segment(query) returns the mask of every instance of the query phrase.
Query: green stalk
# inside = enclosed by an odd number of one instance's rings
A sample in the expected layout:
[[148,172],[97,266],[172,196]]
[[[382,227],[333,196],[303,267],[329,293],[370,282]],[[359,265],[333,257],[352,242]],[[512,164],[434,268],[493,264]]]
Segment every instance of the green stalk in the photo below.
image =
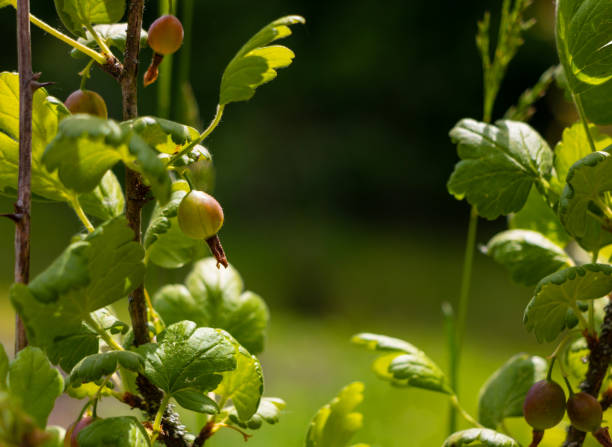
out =
[[592,136],[589,127],[588,123],[581,100],[580,95],[572,93],[572,97],[577,109],[580,119],[585,131],[591,149],[594,153],[597,150]]
[[185,112],[188,106],[185,96],[185,89],[189,82],[190,78],[191,55],[192,41],[192,35],[194,11],[194,0],[181,0],[180,19],[183,25],[184,33],[183,45],[181,51],[178,55],[178,65],[177,80],[175,84],[174,94],[176,99],[173,109],[175,119],[181,122],[185,122]]
[[[159,69],[159,77],[157,81],[157,114],[159,117],[169,119],[170,115],[172,99],[172,81],[173,63],[174,55],[165,55]],[[159,7],[158,11],[160,16],[169,14],[176,15],[176,9],[175,4],[170,5],[168,0],[163,0],[159,2]]]
[[151,439],[151,445],[154,445],[157,438],[160,432],[162,418],[167,406],[169,402],[170,396],[169,394],[165,394],[157,412],[156,415],[153,426],[153,433]]
[[[449,359],[449,377],[450,385],[453,390],[457,389],[457,385],[456,381],[457,377],[457,369],[456,322],[454,311],[451,304],[445,301],[442,305],[442,311],[444,318],[444,326],[447,339],[447,343]],[[452,433],[457,430],[457,410],[455,406],[451,404],[449,411],[449,432]]]

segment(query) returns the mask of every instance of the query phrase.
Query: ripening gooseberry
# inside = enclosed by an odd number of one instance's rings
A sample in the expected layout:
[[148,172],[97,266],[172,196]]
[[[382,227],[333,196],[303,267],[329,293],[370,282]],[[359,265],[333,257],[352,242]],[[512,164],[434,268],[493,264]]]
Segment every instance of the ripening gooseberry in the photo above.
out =
[[561,421],[565,412],[566,404],[564,391],[560,385],[553,381],[543,380],[536,383],[531,387],[526,396],[523,407],[523,413],[527,423],[536,430],[541,431],[554,427]]
[[78,440],[78,436],[80,432],[86,427],[96,420],[90,416],[86,416],[72,424],[66,432],[64,440],[64,447],[79,447]]
[[213,196],[201,191],[193,190],[182,199],[178,209],[178,220],[179,226],[183,233],[189,237],[195,239],[202,239],[206,240],[216,235],[222,226],[224,218],[223,211],[217,200]]
[[176,52],[182,45],[184,34],[183,26],[178,18],[172,15],[164,15],[155,20],[151,25],[148,31],[148,43],[154,52],[161,55],[167,55]]
[[89,90],[81,90],[79,89],[70,94],[66,100],[65,105],[70,111],[73,114],[83,113],[92,115],[107,119],[108,115],[107,108],[104,99],[96,92]]
[[601,426],[603,415],[602,407],[595,397],[587,393],[580,392],[570,396],[567,402],[567,413],[572,425],[579,430],[586,432],[596,432]]

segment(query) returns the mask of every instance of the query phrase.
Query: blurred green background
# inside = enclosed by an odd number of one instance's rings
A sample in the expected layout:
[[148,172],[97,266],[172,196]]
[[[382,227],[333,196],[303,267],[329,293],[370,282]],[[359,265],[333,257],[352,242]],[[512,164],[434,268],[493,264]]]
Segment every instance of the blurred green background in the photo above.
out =
[[[215,159],[216,179],[215,194],[225,208],[226,223],[221,235],[229,260],[241,272],[247,287],[267,299],[272,316],[267,348],[262,358],[266,380],[266,395],[283,397],[288,405],[278,426],[266,427],[249,441],[250,446],[301,446],[311,416],[346,384],[357,379],[365,382],[364,427],[355,439],[376,446],[439,446],[446,436],[447,403],[443,396],[416,390],[395,390],[374,378],[369,365],[373,357],[349,344],[350,335],[365,330],[403,338],[427,351],[445,369],[447,358],[440,306],[443,301],[457,302],[468,207],[449,196],[444,186],[457,157],[446,133],[462,116],[481,118],[481,70],[474,42],[477,21],[487,9],[496,16],[502,1],[440,2],[270,0],[256,4],[245,0],[196,2],[190,76],[203,123],[213,116],[222,69],[246,39],[273,18],[293,13],[307,17],[307,25],[297,27],[287,43],[297,54],[294,64],[269,85],[261,87],[251,101],[229,106],[220,126],[206,142]],[[522,326],[522,311],[532,291],[513,284],[505,271],[481,254],[477,254],[461,387],[465,407],[475,415],[480,384],[512,354],[524,351],[548,356],[553,346],[538,345]],[[553,37],[553,6],[550,0],[537,0],[528,12],[537,19],[515,61],[511,65],[495,110],[498,118],[556,59]],[[35,204],[33,211],[32,274],[44,269],[81,227],[66,206]],[[33,27],[34,70],[43,72],[42,80],[56,82],[48,91],[63,100],[78,87],[83,61],[70,58],[67,47]],[[576,118],[556,87],[539,103],[532,124],[554,145],[563,126]],[[2,313],[1,340],[12,345],[13,314],[5,294],[12,279],[12,223],[0,220],[0,298]],[[1,70],[16,70],[14,10],[0,9]],[[112,118],[120,118],[120,91],[111,79],[97,70],[88,85],[106,98]],[[163,283],[181,281],[187,272],[154,270],[148,275],[148,288],[153,291]],[[32,13],[63,29],[50,2],[32,1]],[[141,92],[140,114],[156,114],[156,89],[151,87]],[[79,410],[62,401],[50,422],[67,425]],[[505,221],[481,222],[478,239],[481,244],[505,226]],[[243,445],[240,436],[232,432],[215,435],[210,446]],[[511,421],[508,429],[524,443],[528,434],[522,420]],[[157,17],[157,2],[147,1],[146,26]],[[562,429],[546,437],[544,445],[556,445]],[[12,202],[0,199],[0,210],[10,211]],[[149,63],[150,50],[144,50],[142,66]],[[185,112],[174,109],[175,118]]]

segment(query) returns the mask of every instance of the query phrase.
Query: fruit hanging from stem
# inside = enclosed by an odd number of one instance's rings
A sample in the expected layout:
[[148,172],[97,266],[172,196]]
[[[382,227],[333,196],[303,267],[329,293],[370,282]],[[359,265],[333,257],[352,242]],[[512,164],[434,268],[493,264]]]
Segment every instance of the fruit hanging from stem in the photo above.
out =
[[86,416],[71,425],[66,432],[64,440],[64,447],[79,447],[78,438],[79,433],[86,427],[94,422],[96,419],[90,416]]
[[201,191],[193,190],[184,197],[179,205],[178,212],[178,221],[181,231],[187,236],[194,239],[205,240],[217,261],[217,266],[222,265],[227,268],[228,264],[222,245],[217,234],[223,225],[224,217],[223,211],[217,200],[213,196]]
[[77,114],[79,113],[88,114],[102,118],[107,119],[108,115],[107,108],[104,99],[96,92],[89,90],[83,90],[79,89],[69,95],[65,102],[65,106],[69,109],[72,114]]
[[178,18],[172,15],[164,15],[155,20],[151,25],[148,31],[148,44],[154,52],[152,61],[144,76],[143,82],[146,87],[156,81],[159,72],[158,68],[162,61],[164,56],[176,52],[182,45],[184,34],[183,26]]
[[535,383],[530,389],[526,395],[523,407],[523,414],[528,424],[533,427],[533,438],[530,447],[535,447],[539,444],[543,437],[544,430],[554,427],[561,421],[565,412],[566,404],[564,391],[559,384],[551,380],[546,379]]

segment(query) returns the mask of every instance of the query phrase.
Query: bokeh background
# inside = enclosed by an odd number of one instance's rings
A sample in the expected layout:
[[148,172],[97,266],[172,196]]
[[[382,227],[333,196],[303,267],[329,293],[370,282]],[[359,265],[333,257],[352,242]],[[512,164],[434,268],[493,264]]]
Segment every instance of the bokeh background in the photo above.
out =
[[[396,390],[377,380],[369,368],[373,357],[349,344],[350,335],[366,330],[403,338],[427,351],[443,367],[448,366],[440,303],[457,300],[468,211],[467,205],[448,196],[445,185],[457,157],[447,135],[450,128],[462,117],[482,118],[481,68],[474,42],[476,23],[487,9],[496,17],[502,0],[424,2],[345,0],[271,0],[256,3],[244,0],[220,2],[195,1],[193,45],[189,54],[191,83],[204,124],[213,116],[221,73],[229,60],[246,39],[274,18],[293,13],[307,17],[307,25],[295,27],[288,44],[297,54],[294,64],[269,85],[261,87],[250,102],[229,105],[220,127],[206,142],[215,159],[215,194],[224,207],[227,220],[221,235],[230,260],[241,273],[248,288],[268,300],[272,316],[267,348],[262,358],[266,380],[266,395],[283,397],[288,404],[279,425],[266,427],[249,441],[250,446],[301,446],[311,416],[346,384],[357,379],[365,382],[364,427],[355,439],[376,446],[439,446],[446,436],[446,397],[417,390]],[[513,284],[508,274],[479,252],[476,259],[460,392],[466,408],[475,415],[479,387],[509,356],[522,351],[547,355],[553,346],[538,345],[522,326],[522,312],[532,290]],[[553,2],[536,0],[528,12],[538,23],[525,34],[526,41],[509,70],[494,111],[497,118],[557,60],[553,41]],[[41,272],[81,227],[67,206],[35,204],[33,211],[32,272]],[[56,82],[48,91],[63,100],[78,87],[83,62],[69,57],[67,47],[33,27],[34,71],[43,71],[43,80]],[[6,295],[13,276],[12,223],[0,220],[0,339],[12,346],[13,313]],[[563,127],[575,119],[572,109],[555,86],[539,103],[531,123],[554,145]],[[16,70],[14,10],[0,9],[0,70]],[[120,119],[120,91],[111,79],[97,70],[88,85],[106,98],[111,116]],[[181,282],[188,270],[168,271],[157,269],[148,274],[148,287],[153,291],[165,282]],[[62,29],[51,2],[34,1],[31,12]],[[140,114],[156,114],[156,89],[141,91]],[[503,220],[480,223],[478,241],[483,244],[506,224]],[[61,403],[51,422],[66,424],[75,418],[79,410]],[[215,435],[210,446],[243,445],[240,436],[232,432]],[[508,422],[509,430],[524,443],[528,432],[520,419]],[[146,26],[157,17],[157,2],[147,1]],[[0,210],[11,210],[11,201],[1,199]],[[175,106],[172,117],[184,116],[185,110]],[[143,50],[143,65],[149,62],[150,50]],[[547,436],[548,441],[562,437],[562,431]]]

